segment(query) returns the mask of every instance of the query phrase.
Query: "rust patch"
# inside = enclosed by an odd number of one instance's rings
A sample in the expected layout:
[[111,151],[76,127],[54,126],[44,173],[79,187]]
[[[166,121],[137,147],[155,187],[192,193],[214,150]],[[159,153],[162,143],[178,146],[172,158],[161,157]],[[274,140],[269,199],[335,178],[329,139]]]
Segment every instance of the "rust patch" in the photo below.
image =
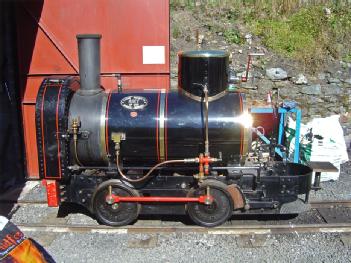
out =
[[230,185],[225,189],[228,191],[232,198],[234,205],[234,209],[244,208],[245,203],[242,195],[240,191],[237,186],[238,185],[233,184],[231,185]]

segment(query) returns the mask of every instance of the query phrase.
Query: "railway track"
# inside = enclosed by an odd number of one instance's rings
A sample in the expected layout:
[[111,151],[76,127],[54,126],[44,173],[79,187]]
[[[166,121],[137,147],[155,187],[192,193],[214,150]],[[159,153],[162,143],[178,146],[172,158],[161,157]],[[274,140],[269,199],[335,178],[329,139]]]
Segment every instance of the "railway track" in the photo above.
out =
[[281,234],[287,234],[292,233],[296,234],[301,233],[351,233],[351,223],[338,223],[336,224],[308,224],[298,225],[294,224],[284,225],[242,225],[222,226],[214,228],[207,228],[196,226],[171,226],[129,226],[116,228],[98,225],[57,225],[35,224],[18,224],[18,225],[22,231],[35,232],[66,233],[88,233],[111,234],[138,234],[179,233],[197,233],[215,235],[246,235],[250,234],[254,235]]
[[327,208],[340,207],[351,208],[351,200],[338,200],[334,201],[316,201],[310,202],[311,208],[315,209],[322,208]]
[[[241,221],[233,221],[233,223],[214,228],[207,228],[191,225],[164,225],[160,222],[154,226],[134,225],[116,228],[99,225],[87,225],[71,224],[69,225],[50,221],[53,224],[41,223],[21,223],[17,224],[22,231],[33,232],[75,233],[89,233],[112,234],[130,234],[147,233],[151,234],[164,233],[198,233],[216,235],[222,234],[225,235],[256,235],[300,233],[351,233],[351,221],[347,220],[343,223],[326,220],[318,223],[313,222],[309,223],[304,222],[300,223],[283,222],[283,224],[266,224],[258,222],[254,224],[248,225]],[[310,203],[312,209],[324,219],[323,215],[320,211],[329,209],[331,211],[338,208],[347,209],[351,208],[351,200],[333,201],[315,201]],[[0,204],[5,203],[21,206],[42,205],[46,205],[46,201],[30,200],[0,200]]]
[[[315,209],[322,208],[327,208],[340,207],[351,208],[351,200],[339,200],[331,201],[333,200],[328,200],[326,201],[312,201],[310,202],[311,208]],[[0,198],[0,204],[4,203],[7,204],[16,204],[21,205],[30,204],[28,205],[34,204],[32,205],[38,204],[38,205],[48,203],[44,200],[1,200]]]

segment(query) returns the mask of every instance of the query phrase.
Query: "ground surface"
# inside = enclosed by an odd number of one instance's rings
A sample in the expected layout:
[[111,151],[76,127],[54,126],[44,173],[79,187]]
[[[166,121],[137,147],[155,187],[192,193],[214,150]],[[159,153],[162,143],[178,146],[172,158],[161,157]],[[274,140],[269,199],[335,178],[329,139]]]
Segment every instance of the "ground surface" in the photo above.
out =
[[178,234],[133,235],[119,234],[63,234],[57,233],[46,235],[44,239],[40,233],[36,233],[31,236],[39,240],[47,240],[44,245],[47,249],[58,262],[176,262],[301,262],[350,262],[351,256],[350,237],[337,234],[319,234],[299,235],[293,234],[285,235],[257,236],[253,238],[249,236],[217,235],[187,234],[182,233]]
[[351,200],[351,161],[348,162],[342,165],[339,180],[335,181],[332,181],[322,182],[322,190],[316,192],[312,191],[310,196],[311,200]]

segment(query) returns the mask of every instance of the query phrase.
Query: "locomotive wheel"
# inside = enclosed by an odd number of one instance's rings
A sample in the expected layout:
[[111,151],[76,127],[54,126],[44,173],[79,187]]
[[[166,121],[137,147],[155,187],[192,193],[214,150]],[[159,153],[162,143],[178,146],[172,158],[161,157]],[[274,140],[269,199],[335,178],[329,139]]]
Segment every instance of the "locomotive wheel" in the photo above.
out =
[[136,220],[139,214],[140,210],[140,204],[135,202],[124,202],[109,204],[106,201],[106,197],[109,193],[109,186],[112,186],[112,194],[119,196],[139,196],[138,192],[130,187],[126,186],[118,180],[109,180],[101,184],[100,184],[95,193],[93,199],[93,206],[94,212],[99,222],[106,225],[115,226],[120,226],[127,225],[131,223]]
[[212,204],[208,205],[200,203],[187,203],[187,211],[190,217],[196,224],[207,227],[214,227],[222,224],[228,220],[231,217],[233,209],[233,203],[232,199],[226,189],[227,186],[223,183],[215,180],[207,180],[201,184],[199,188],[190,190],[189,197],[197,197],[206,194],[206,189],[208,185],[210,188],[210,194],[213,198]]

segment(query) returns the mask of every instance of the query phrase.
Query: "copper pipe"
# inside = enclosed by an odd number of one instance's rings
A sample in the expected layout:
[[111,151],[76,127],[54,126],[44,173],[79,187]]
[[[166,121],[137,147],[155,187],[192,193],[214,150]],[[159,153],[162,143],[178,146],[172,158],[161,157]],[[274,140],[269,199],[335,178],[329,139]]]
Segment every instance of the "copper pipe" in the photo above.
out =
[[183,163],[187,160],[170,160],[162,162],[157,164],[153,167],[144,175],[141,178],[137,179],[132,179],[127,177],[123,172],[120,167],[119,160],[119,151],[116,151],[116,163],[118,171],[121,177],[130,182],[140,182],[144,180],[148,177],[149,177],[152,172],[157,168],[161,166],[166,164],[179,163]]
[[208,89],[206,84],[204,87],[205,102],[205,156],[210,156],[209,149],[209,142],[208,125],[208,109],[209,105],[208,94]]
[[78,157],[77,150],[77,139],[74,139],[74,150],[75,156],[74,154],[75,158],[75,159],[77,163],[79,166],[83,166],[83,165],[80,161]]

